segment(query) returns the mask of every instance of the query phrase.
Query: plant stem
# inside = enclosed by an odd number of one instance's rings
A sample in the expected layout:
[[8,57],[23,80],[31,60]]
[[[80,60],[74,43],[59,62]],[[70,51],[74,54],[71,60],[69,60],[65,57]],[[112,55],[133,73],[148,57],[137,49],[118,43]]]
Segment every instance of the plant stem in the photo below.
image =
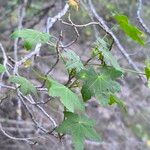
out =
[[[145,73],[144,72],[140,72],[133,70],[124,68],[120,68],[124,71],[127,72],[129,72],[137,74],[145,75]],[[92,66],[96,65],[94,66],[99,66],[103,67],[104,65],[93,63],[95,64],[90,63],[87,65],[94,65]],[[104,66],[107,67],[113,67],[111,66]]]

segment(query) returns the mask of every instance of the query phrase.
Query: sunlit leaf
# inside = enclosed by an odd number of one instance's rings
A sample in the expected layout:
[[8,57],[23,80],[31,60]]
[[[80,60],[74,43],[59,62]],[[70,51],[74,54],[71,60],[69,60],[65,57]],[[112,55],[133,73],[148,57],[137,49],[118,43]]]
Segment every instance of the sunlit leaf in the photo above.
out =
[[114,17],[116,21],[119,25],[119,27],[123,30],[125,34],[131,38],[133,40],[137,42],[142,45],[144,45],[144,42],[142,38],[141,37],[143,36],[143,32],[135,26],[129,23],[128,17],[124,15],[115,15]]

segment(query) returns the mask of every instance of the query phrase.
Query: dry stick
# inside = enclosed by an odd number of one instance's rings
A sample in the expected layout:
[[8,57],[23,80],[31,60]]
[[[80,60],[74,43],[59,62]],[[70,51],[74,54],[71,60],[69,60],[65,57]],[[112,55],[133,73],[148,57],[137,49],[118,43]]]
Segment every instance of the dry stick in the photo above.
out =
[[[19,40],[16,40],[14,46],[14,55],[15,61],[14,74],[18,74],[18,70],[19,66],[23,63],[28,59],[35,55],[36,54],[40,51],[41,45],[40,43],[36,45],[36,49],[32,52],[23,58],[22,60],[18,61],[17,47],[18,41]],[[47,32],[49,32],[49,30],[57,20],[61,18],[61,17],[65,15],[69,8],[69,6],[70,5],[66,4],[63,10],[58,13],[55,17],[51,18],[49,17],[47,22],[46,31]],[[19,22],[18,29],[21,29],[22,25],[22,21],[24,17],[24,10],[25,8],[20,6],[18,12],[19,10]],[[55,128],[57,125],[56,123],[42,107],[38,105],[33,105],[40,109],[43,114],[51,120],[49,121],[52,121],[54,125]],[[18,138],[12,137],[8,135],[7,134],[2,128],[0,125],[1,129],[1,131],[8,137],[15,140],[22,140],[26,141],[28,139],[26,138]],[[32,105],[33,103],[34,102],[30,102],[32,101],[26,97],[25,97]],[[22,94],[21,92],[20,94]]]
[[68,19],[71,24],[71,25],[73,28],[76,34],[76,38],[68,44],[63,46],[61,46],[61,48],[65,48],[69,47],[75,43],[78,39],[79,37],[79,33],[76,27],[75,25],[74,27],[74,24],[72,20],[71,21],[70,12],[68,18]]
[[[55,127],[50,131],[46,130],[45,128],[40,125],[39,124],[35,119],[33,115],[28,106],[23,99],[24,97],[22,95],[18,94],[19,97],[27,110],[29,114],[31,119],[36,126],[41,130],[47,134],[51,134],[51,135],[55,136],[55,135],[51,133],[55,130],[56,127]],[[36,105],[39,105],[39,104],[36,103]],[[39,108],[40,108],[41,107],[39,107]],[[56,126],[56,125],[55,124],[55,126]],[[38,106],[37,106],[37,107],[38,107]]]
[[[115,43],[116,43],[116,45],[119,49],[128,62],[132,67],[133,69],[139,72],[140,72],[139,68],[137,67],[128,54],[124,48],[121,44],[119,40],[118,39],[106,24],[102,17],[99,15],[97,13],[95,9],[91,0],[88,0],[89,2],[90,7],[94,16],[96,17],[99,22],[100,27],[102,27],[105,32],[106,30],[106,34],[107,33],[113,38]],[[139,77],[142,79],[140,75]],[[144,82],[143,79],[142,81]]]
[[[91,11],[86,5],[83,1],[80,1],[80,2],[82,6],[85,10],[85,11],[90,12],[88,14],[92,21],[94,21],[94,17],[91,12]],[[95,39],[96,39],[101,36],[100,33],[95,25],[92,26],[93,28]]]
[[61,19],[58,20],[62,22],[61,23],[65,25],[72,26],[72,27],[75,26],[77,28],[81,28],[86,27],[92,25],[99,25],[99,22],[91,22],[83,24],[76,24],[72,22],[73,23],[69,23],[65,21],[64,21]]
[[27,104],[25,103],[23,98],[22,95],[21,96],[18,92],[18,96],[26,109],[28,112],[32,121],[35,125],[37,127],[41,130],[46,133],[48,132],[46,129],[39,125],[39,124],[35,119]]
[[149,35],[150,35],[150,30],[146,25],[141,17],[142,4],[142,0],[138,0],[138,5],[137,14],[137,18],[139,22],[143,28],[145,32]]
[[57,127],[57,124],[53,118],[51,117],[50,116],[41,106],[37,104],[38,105],[35,105],[36,103],[32,97],[33,96],[29,95],[29,99],[26,95],[25,97],[22,93],[20,93],[29,103],[33,105],[41,111],[49,120],[53,123],[54,127]]
[[[26,0],[24,3],[19,5],[18,10],[18,29],[19,31],[22,27],[23,20],[25,16],[25,10]],[[17,38],[14,43],[14,59],[15,61],[14,72],[12,73],[17,74],[18,72],[18,64],[17,66],[18,58],[18,38]]]
[[24,58],[17,62],[17,66],[19,67],[21,65],[26,61],[35,55],[39,52],[42,45],[40,44],[42,43],[40,43],[36,45],[35,50],[30,53],[24,57]]
[[3,128],[0,122],[0,130],[4,135],[10,139],[20,141],[25,141],[31,144],[32,144],[36,143],[29,140],[34,140],[40,137],[37,137],[39,136],[35,137],[21,138],[20,138],[12,136],[7,133],[6,132]]
[[[47,100],[46,102],[40,103],[36,103],[30,95],[30,99],[22,94],[19,90],[18,92],[19,98],[21,96],[28,101],[28,102],[36,107],[42,111],[40,112],[44,112],[43,113],[54,125],[55,128],[57,125],[55,121],[53,121],[55,120],[51,118],[53,117],[50,117],[47,113],[40,105],[40,104],[44,104],[48,102],[49,101],[51,100]],[[0,85],[1,87],[13,90],[16,90],[16,88],[12,86],[5,85],[0,83]],[[44,89],[40,89],[38,90],[42,91],[40,90],[45,91],[47,92],[47,89],[43,88]]]
[[55,16],[53,18],[49,17],[47,21],[46,33],[47,32],[48,34],[51,27],[52,29],[52,27],[56,21],[64,16],[67,12],[69,8],[69,6],[67,3],[64,8],[62,9],[64,10],[62,10]]
[[[6,70],[7,75],[9,76],[10,74],[7,68],[8,60],[6,52],[1,42],[0,44],[0,48],[2,52],[3,56],[4,59],[3,64]],[[2,79],[4,74],[1,75],[1,81]]]
[[[25,9],[26,3],[27,1],[25,0],[22,5],[21,3],[18,8],[18,29],[19,31],[22,27],[23,20],[25,16]],[[18,59],[18,43],[19,39],[17,38],[14,43],[14,58],[15,62],[13,74],[16,75],[18,75],[18,68],[19,66],[17,65]],[[18,102],[17,105],[17,109],[16,111],[18,116],[17,117],[18,120],[22,120],[22,113],[21,106],[21,102],[20,100],[16,101]]]
[[59,45],[61,37],[60,35],[58,42],[57,40],[56,49],[57,56],[56,61],[53,65],[48,71],[45,75],[45,78],[42,84],[41,88],[43,88],[45,85],[47,76],[49,75],[51,71],[55,68],[58,63],[60,59]]
[[[56,21],[63,17],[67,12],[69,10],[69,6],[70,5],[66,4],[62,11],[60,11],[57,15],[52,18],[50,17],[47,19],[46,32],[49,33],[49,31],[52,27]],[[59,45],[62,37],[61,34],[57,42],[56,47],[57,58],[55,63],[45,75],[45,77],[47,77],[49,74],[55,67],[58,63],[60,58],[59,49]],[[43,88],[46,82],[46,79],[43,81],[41,88],[42,86]]]
[[[49,31],[57,20],[64,16],[67,12],[69,8],[69,6],[67,3],[64,8],[63,7],[63,11],[62,9],[56,16],[52,17],[54,18],[48,17],[47,22],[47,24],[45,28],[45,32],[48,32],[49,34]],[[17,64],[17,68],[18,67],[24,63],[24,62],[32,57],[37,54],[38,54],[42,45],[41,43],[40,43],[36,45],[35,50],[30,53],[27,55],[22,59],[15,64]]]

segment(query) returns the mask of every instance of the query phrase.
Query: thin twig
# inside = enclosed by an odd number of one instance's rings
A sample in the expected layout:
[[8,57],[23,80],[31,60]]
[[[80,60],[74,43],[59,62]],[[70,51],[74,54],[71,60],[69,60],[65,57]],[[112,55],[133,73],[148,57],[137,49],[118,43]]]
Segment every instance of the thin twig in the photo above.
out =
[[[10,74],[7,68],[8,60],[6,52],[1,42],[0,44],[0,48],[2,52],[3,56],[4,59],[3,64],[6,70],[7,75],[10,76]],[[4,74],[2,74],[1,77],[2,80]]]
[[48,132],[46,129],[39,125],[39,124],[35,119],[31,111],[27,105],[24,101],[22,95],[19,93],[18,92],[18,96],[25,107],[29,114],[31,119],[35,125],[37,127],[41,130],[46,133]]
[[65,7],[62,9],[64,10],[62,10],[55,16],[51,18],[51,17],[48,18],[46,28],[46,32],[49,33],[49,31],[57,20],[63,17],[67,12],[69,8],[69,5],[66,3]]
[[74,27],[73,26],[77,27],[75,28],[80,28],[87,27],[93,25],[98,25],[100,23],[98,22],[93,22],[95,21],[84,24],[76,24],[72,22],[73,23],[70,23],[66,22],[61,19],[58,20],[62,22],[60,23],[70,26]]
[[24,141],[32,144],[36,143],[29,140],[34,140],[40,137],[36,136],[38,137],[32,137],[22,138],[18,137],[20,138],[12,136],[7,133],[6,132],[3,128],[0,122],[0,129],[3,134],[7,137],[13,140],[22,141]]
[[142,0],[138,0],[138,5],[137,14],[137,18],[139,22],[143,28],[145,32],[149,35],[150,35],[150,30],[144,22],[142,18],[141,17],[142,4]]

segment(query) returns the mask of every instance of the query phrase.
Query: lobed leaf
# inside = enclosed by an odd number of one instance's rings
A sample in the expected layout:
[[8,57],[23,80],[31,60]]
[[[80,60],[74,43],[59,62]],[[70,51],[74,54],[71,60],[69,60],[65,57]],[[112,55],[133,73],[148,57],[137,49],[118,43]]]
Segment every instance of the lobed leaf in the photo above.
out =
[[66,120],[63,121],[56,130],[59,133],[67,134],[71,134],[72,138],[72,140],[75,150],[83,150],[84,148],[84,142],[85,138],[92,140],[99,141],[100,139],[99,135],[96,132],[93,127],[95,125],[95,121],[94,121],[90,119],[85,116],[80,116],[76,114],[70,113],[68,112],[66,116],[65,114]]
[[[103,67],[100,71],[100,73],[97,73],[93,70],[92,69],[88,70],[84,70],[84,74],[86,74],[86,78],[82,79],[83,70],[81,73],[81,79],[84,80],[84,83],[81,90],[82,96],[84,100],[85,101],[89,100],[92,96],[95,96],[98,101],[102,104],[108,105],[109,101],[110,94],[114,94],[120,91],[120,85],[115,81],[116,77],[122,76],[113,68],[109,69],[106,66],[105,70]],[[108,71],[111,70],[112,74],[112,76]],[[80,79],[80,74],[79,77]],[[114,70],[114,74],[113,72]]]
[[84,111],[84,106],[82,102],[75,93],[73,93],[70,89],[54,80],[49,77],[47,78],[48,84],[48,92],[50,96],[55,97],[59,97],[61,102],[62,102],[62,103],[70,112],[74,112],[76,110]]

